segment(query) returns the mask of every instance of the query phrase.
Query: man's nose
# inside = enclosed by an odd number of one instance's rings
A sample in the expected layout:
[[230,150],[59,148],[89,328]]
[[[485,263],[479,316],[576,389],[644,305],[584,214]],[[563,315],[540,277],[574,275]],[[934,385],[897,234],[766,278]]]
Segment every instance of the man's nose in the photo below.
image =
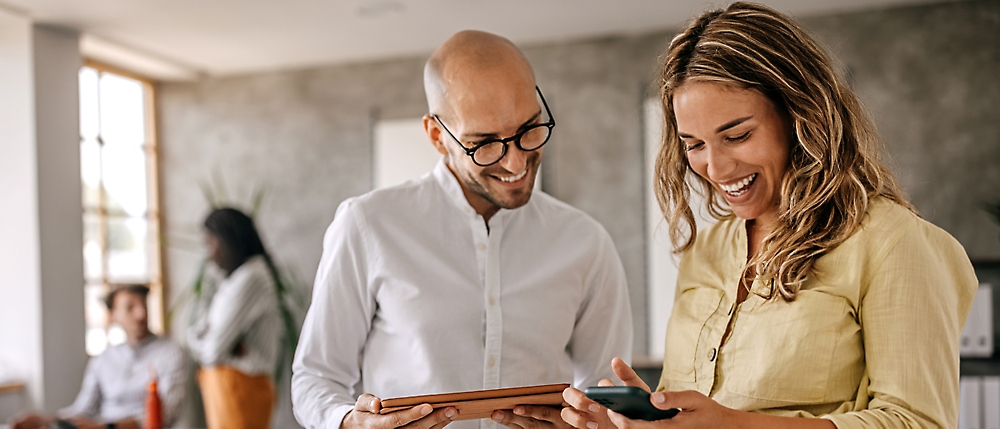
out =
[[518,174],[524,170],[527,162],[528,152],[523,151],[516,146],[512,141],[508,146],[507,152],[500,162],[501,166],[505,168],[508,171],[514,174]]

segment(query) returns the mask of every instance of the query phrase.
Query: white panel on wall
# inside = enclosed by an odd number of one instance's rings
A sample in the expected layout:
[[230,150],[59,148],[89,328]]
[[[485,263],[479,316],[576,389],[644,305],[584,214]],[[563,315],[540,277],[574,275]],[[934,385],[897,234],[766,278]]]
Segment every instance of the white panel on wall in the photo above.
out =
[[422,119],[410,119],[379,121],[374,127],[374,185],[376,189],[395,185],[420,176],[432,170],[441,156],[435,149],[428,139],[423,128]]
[[[656,360],[663,360],[666,328],[672,309],[678,272],[679,255],[672,254],[673,244],[669,236],[669,228],[665,221],[656,199],[653,186],[655,161],[661,145],[663,113],[659,98],[650,98],[644,103],[645,175],[646,191],[647,269],[648,305],[649,323],[648,330],[649,358]],[[704,199],[692,192],[690,203],[694,211],[698,228],[704,228],[716,222],[704,212]]]

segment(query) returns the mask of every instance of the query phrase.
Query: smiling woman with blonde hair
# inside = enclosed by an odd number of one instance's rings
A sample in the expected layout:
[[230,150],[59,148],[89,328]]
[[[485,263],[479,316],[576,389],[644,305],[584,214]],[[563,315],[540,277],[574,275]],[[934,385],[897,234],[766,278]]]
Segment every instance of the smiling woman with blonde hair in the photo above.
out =
[[[797,23],[770,8],[750,3],[735,3],[725,9],[703,13],[673,39],[662,61],[659,85],[664,112],[663,144],[656,163],[655,190],[681,261],[673,311],[667,330],[664,366],[660,384],[650,401],[659,409],[681,408],[681,412],[663,427],[873,428],[896,427],[956,427],[958,410],[958,340],[978,285],[965,251],[953,237],[917,216],[882,158],[883,144],[858,98],[836,74],[831,58]],[[637,422],[604,410],[574,389],[563,395],[571,406],[562,415],[574,427],[593,429],[612,424],[623,428],[662,424]],[[698,231],[691,206],[692,192],[702,195],[717,224]],[[647,388],[624,363],[617,359],[612,366],[626,384]]]

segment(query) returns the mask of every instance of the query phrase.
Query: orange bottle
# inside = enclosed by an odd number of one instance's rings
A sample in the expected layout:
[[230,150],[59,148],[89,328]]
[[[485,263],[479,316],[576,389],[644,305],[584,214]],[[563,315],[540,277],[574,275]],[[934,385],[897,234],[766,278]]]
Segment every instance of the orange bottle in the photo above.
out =
[[148,387],[146,402],[146,429],[163,429],[161,404],[157,390],[157,382],[156,378],[153,378]]

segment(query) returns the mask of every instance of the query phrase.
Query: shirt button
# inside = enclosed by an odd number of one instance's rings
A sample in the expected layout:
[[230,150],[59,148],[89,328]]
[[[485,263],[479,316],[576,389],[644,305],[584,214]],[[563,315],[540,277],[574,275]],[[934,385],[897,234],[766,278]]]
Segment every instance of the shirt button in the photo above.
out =
[[478,250],[482,251],[486,250],[487,247],[486,244],[479,242],[481,243],[477,243],[477,246]]
[[708,356],[710,362],[714,362],[715,359],[717,355],[717,349],[715,348],[713,348],[709,351]]
[[495,299],[492,297],[490,297],[489,300],[489,304],[491,305],[495,305]]
[[488,365],[489,367],[493,367],[495,365],[495,361],[493,357],[490,357],[488,360]]

